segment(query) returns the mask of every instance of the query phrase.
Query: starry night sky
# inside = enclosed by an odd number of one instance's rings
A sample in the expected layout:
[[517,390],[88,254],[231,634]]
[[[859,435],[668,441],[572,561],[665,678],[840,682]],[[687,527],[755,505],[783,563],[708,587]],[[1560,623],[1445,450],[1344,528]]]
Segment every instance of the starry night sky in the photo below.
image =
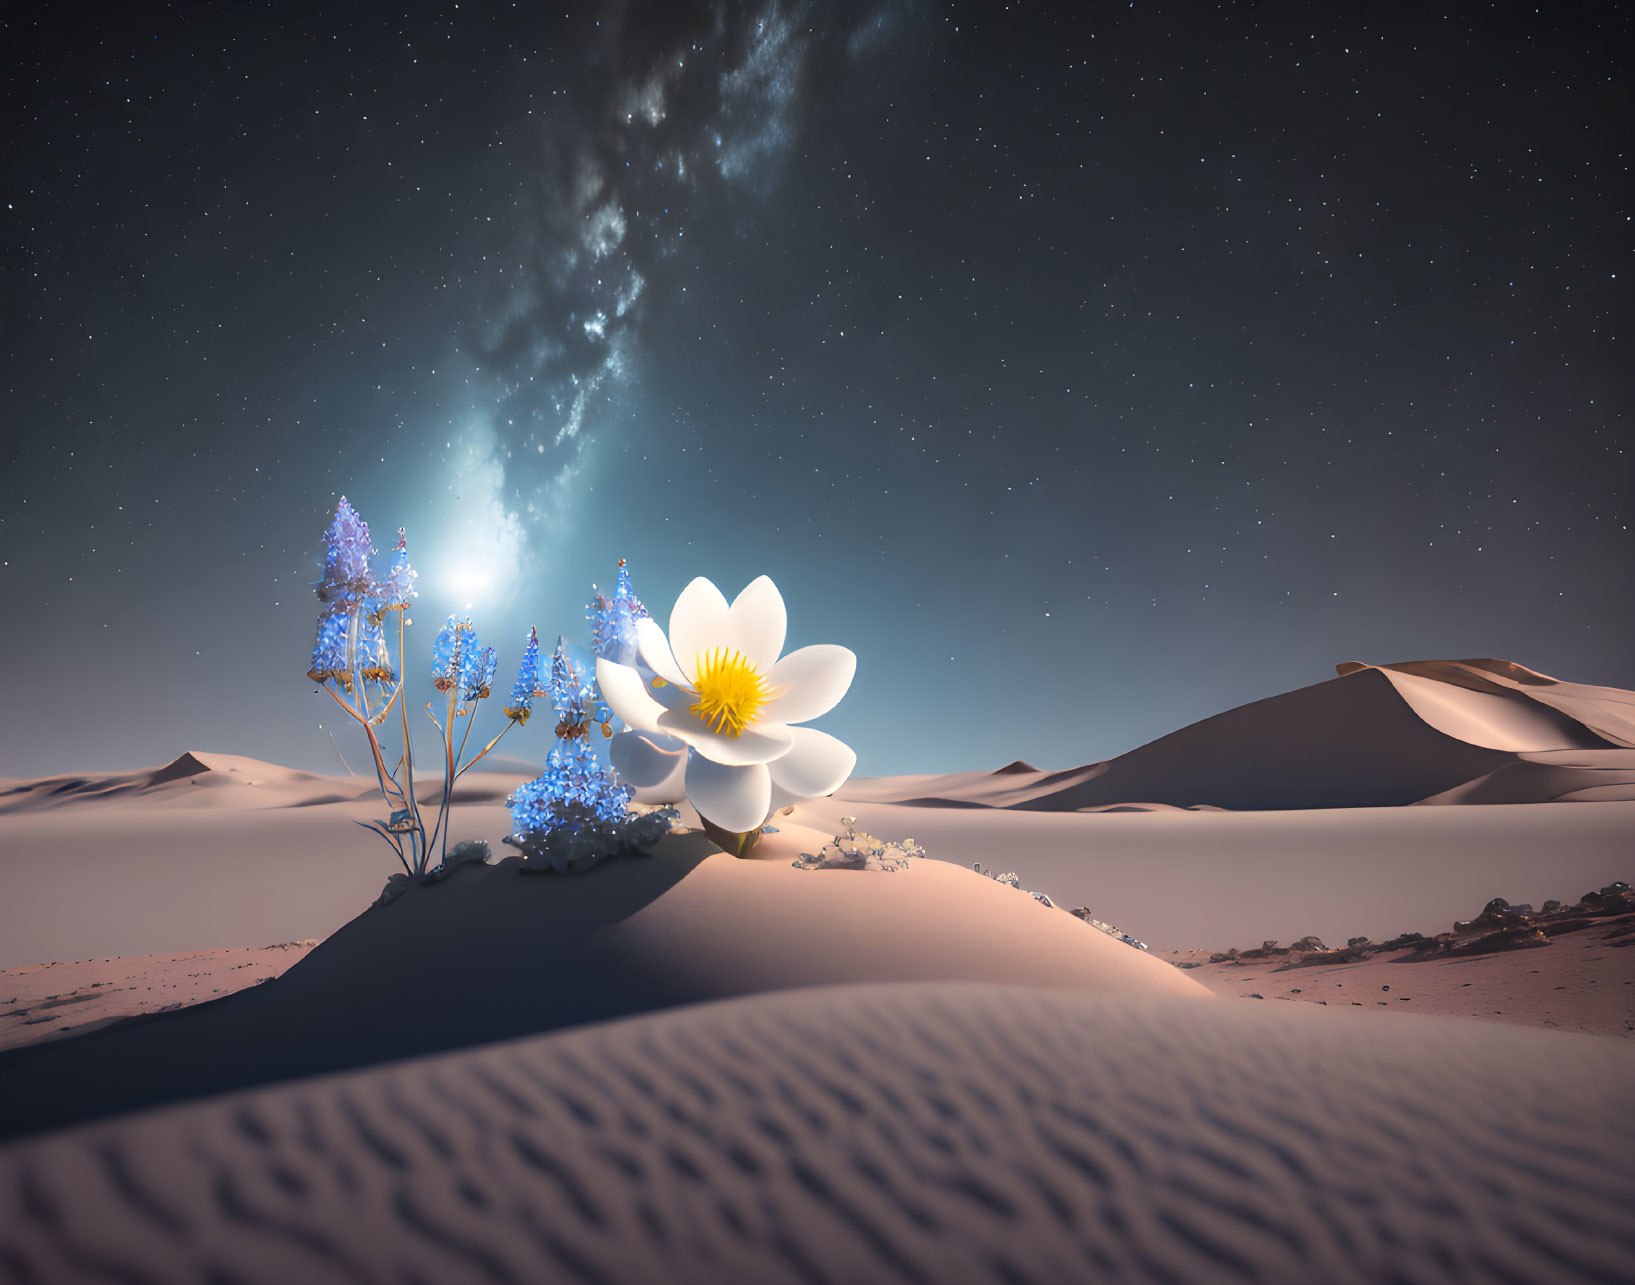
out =
[[[1242,702],[1331,677],[1336,661],[1497,655],[1576,681],[1635,687],[1628,317],[1632,218],[1630,17],[1609,6],[792,3],[406,5],[389,17],[346,4],[7,5],[5,13],[4,385],[0,413],[0,662],[8,675],[0,775],[144,765],[199,747],[334,771],[326,724],[358,767],[359,739],[306,678],[324,525],[344,493],[388,549],[403,524],[422,580],[409,661],[422,702],[431,638],[446,612],[469,606],[508,686],[529,624],[585,642],[584,602],[622,556],[661,623],[684,582],[702,573],[731,594],[764,571],[785,591],[792,645],[838,641],[861,657],[852,694],[818,725],[854,745],[862,774],[1091,762]],[[540,762],[550,733],[528,728],[502,748]]]

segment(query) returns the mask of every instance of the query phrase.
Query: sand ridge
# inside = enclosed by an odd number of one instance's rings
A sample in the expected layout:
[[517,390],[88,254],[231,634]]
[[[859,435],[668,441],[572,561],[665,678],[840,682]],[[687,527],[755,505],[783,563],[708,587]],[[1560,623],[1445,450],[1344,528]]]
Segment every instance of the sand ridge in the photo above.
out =
[[1238,1001],[1128,1000],[1057,990],[950,983],[813,988],[725,1001],[157,1111],[0,1148],[0,1269],[17,1281],[460,1282],[926,1283],[1333,1281],[1610,1282],[1635,1276],[1635,1237],[1626,1218],[1635,1196],[1635,1049],[1621,1042],[1461,1022]]
[[[1563,683],[1503,661],[1422,661],[1380,666],[1345,662],[1334,679],[1264,699],[1202,720],[1105,762],[1048,772],[1013,763],[1002,770],[850,782],[839,796],[863,802],[949,807],[976,806],[1053,812],[1115,808],[1269,810],[1403,806],[1416,803],[1537,802],[1558,799],[1635,799],[1635,692]],[[1506,770],[1540,755],[1553,771],[1548,775]],[[1463,792],[1480,779],[1490,783],[1473,798]]]
[[1206,1004],[1210,993],[1184,973],[1022,893],[947,863],[921,860],[898,872],[794,869],[776,846],[801,844],[793,829],[776,837],[765,860],[739,860],[718,852],[702,836],[670,835],[651,858],[625,857],[577,878],[520,873],[518,858],[462,869],[445,883],[412,888],[390,904],[366,910],[275,979],[194,1007],[140,1017],[79,1036],[0,1052],[0,1138],[166,1102],[742,994],[853,982],[964,980],[1067,987],[1106,994],[1187,997]]
[[[0,814],[58,813],[69,808],[82,811],[86,805],[131,805],[147,810],[232,808],[247,811],[319,807],[336,804],[361,804],[373,808],[381,807],[375,776],[315,774],[240,755],[189,750],[161,767],[128,771],[80,773],[28,780],[0,779]],[[525,777],[515,772],[477,771],[465,775],[452,795],[458,803],[494,803],[502,800]],[[441,782],[423,773],[416,778],[416,794],[424,804],[441,801]]]

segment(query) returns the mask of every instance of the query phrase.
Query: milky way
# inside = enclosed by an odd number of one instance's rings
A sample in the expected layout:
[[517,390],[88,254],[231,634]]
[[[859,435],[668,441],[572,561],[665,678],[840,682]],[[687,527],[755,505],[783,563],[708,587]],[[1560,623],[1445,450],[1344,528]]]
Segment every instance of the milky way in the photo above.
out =
[[792,643],[839,641],[861,658],[853,693],[822,725],[857,746],[861,773],[1090,762],[1235,704],[1329,677],[1336,662],[1495,654],[1574,680],[1635,686],[1627,357],[1630,102],[1627,16],[1611,5],[1552,10],[851,3],[416,6],[392,15],[300,6],[43,6],[6,13],[6,379],[0,405],[0,657],[12,674],[0,774],[156,763],[194,746],[321,768],[334,762],[306,668],[322,525],[345,493],[385,545],[405,525],[423,578],[413,666],[445,612],[468,609],[511,667],[529,626],[582,639],[584,601],[623,556],[657,614],[699,573],[732,592],[765,571],[789,599]]

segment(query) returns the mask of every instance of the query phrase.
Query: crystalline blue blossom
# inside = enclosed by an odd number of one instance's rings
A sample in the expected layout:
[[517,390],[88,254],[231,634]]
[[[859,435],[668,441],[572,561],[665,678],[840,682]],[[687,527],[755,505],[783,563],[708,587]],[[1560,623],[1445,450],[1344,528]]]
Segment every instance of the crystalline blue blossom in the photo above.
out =
[[350,685],[350,668],[348,660],[348,637],[349,613],[342,611],[329,611],[318,619],[316,640],[308,675],[315,681],[321,683],[329,679],[341,679],[345,685]]
[[510,700],[504,711],[509,718],[525,724],[531,712],[533,699],[540,693],[540,663],[537,630],[531,629],[529,637]]
[[374,594],[375,584],[369,559],[371,551],[369,528],[343,496],[338,503],[336,512],[323,537],[325,545],[325,564],[322,578],[316,587],[318,600],[339,608],[360,607]]
[[432,673],[436,689],[443,692],[457,689],[461,701],[474,701],[487,695],[497,668],[497,655],[493,648],[484,648],[469,617],[459,619],[451,615],[434,640],[432,651]]
[[394,549],[391,566],[386,579],[379,584],[378,589],[381,603],[388,608],[407,606],[410,599],[418,596],[417,590],[413,587],[418,574],[409,563],[406,545],[406,530],[400,527],[398,542]]
[[433,641],[431,672],[438,691],[448,691],[457,682],[467,646],[468,634],[472,628],[469,618],[460,621],[451,614]]
[[465,616],[461,621],[451,615],[432,641],[432,681],[440,692],[448,692],[452,688],[459,688],[459,700],[476,700],[486,695],[494,679],[494,670],[499,668],[499,657],[495,656],[493,647],[484,647],[470,616]]
[[479,641],[473,631],[471,637],[471,647],[468,651],[460,675],[461,700],[470,702],[483,698],[488,695],[497,670],[497,654],[494,648],[488,647],[476,650]]
[[584,726],[588,721],[588,711],[600,702],[592,680],[578,670],[568,658],[565,639],[560,635],[552,658],[549,685],[552,701],[560,722],[575,726]]
[[518,788],[511,797],[509,809],[517,836],[526,840],[554,835],[572,837],[590,828],[616,826],[626,819],[627,806],[634,792],[631,786],[616,783],[612,771],[602,766],[584,737],[560,738],[548,754],[543,776]]
[[[567,641],[559,635],[546,682],[558,720],[556,743],[548,754],[544,774],[516,791],[508,801],[515,831],[506,841],[524,852],[524,869],[568,873],[588,869],[619,852],[639,853],[661,839],[677,814],[669,808],[637,815],[628,809],[635,791],[599,762],[585,733],[591,710],[604,724],[612,718],[602,699],[590,666],[570,658]],[[524,672],[537,657],[536,638],[531,635],[529,658],[525,658]],[[629,604],[628,578],[621,574],[621,591]],[[513,700],[519,701],[524,680],[520,674]]]
[[593,627],[593,648],[596,656],[619,664],[634,665],[637,658],[636,621],[650,614],[633,591],[628,571],[621,559],[613,594],[609,596],[596,591],[588,615]]
[[395,682],[396,676],[381,622],[365,616],[362,623],[362,630],[359,644],[358,663],[364,681],[384,684]]

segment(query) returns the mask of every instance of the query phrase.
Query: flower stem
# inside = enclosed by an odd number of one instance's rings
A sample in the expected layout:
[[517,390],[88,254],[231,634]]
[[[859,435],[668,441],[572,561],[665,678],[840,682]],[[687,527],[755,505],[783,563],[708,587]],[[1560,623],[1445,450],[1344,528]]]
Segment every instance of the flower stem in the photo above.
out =
[[[401,787],[415,825],[414,831],[419,847],[415,859],[413,875],[424,875],[429,858],[427,838],[414,789],[412,747],[406,699],[401,702],[400,710],[403,739],[403,764],[405,779]],[[406,683],[407,669],[404,635],[404,610],[400,609],[396,611],[398,630],[398,657],[400,692]]]
[[759,828],[743,833],[728,832],[705,818],[701,817],[702,827],[708,838],[719,846],[726,852],[738,858],[747,858],[759,839],[761,832]]
[[518,719],[512,718],[502,730],[474,757],[460,768],[456,775],[456,779],[467,771],[489,752],[512,727],[517,725]]
[[397,788],[394,781],[390,789],[387,784],[391,779],[385,769],[380,747],[371,723],[350,704],[325,684],[321,689],[328,693],[344,709],[363,726],[369,741],[377,770],[377,783],[386,800],[390,805],[393,788]]
[[445,778],[437,825],[433,830],[432,842],[436,841],[440,831],[442,839],[442,858],[446,859],[448,829],[447,820],[455,772],[455,754],[453,742],[454,722],[459,692],[457,688],[450,688],[445,722],[438,724],[444,735],[445,765]]

